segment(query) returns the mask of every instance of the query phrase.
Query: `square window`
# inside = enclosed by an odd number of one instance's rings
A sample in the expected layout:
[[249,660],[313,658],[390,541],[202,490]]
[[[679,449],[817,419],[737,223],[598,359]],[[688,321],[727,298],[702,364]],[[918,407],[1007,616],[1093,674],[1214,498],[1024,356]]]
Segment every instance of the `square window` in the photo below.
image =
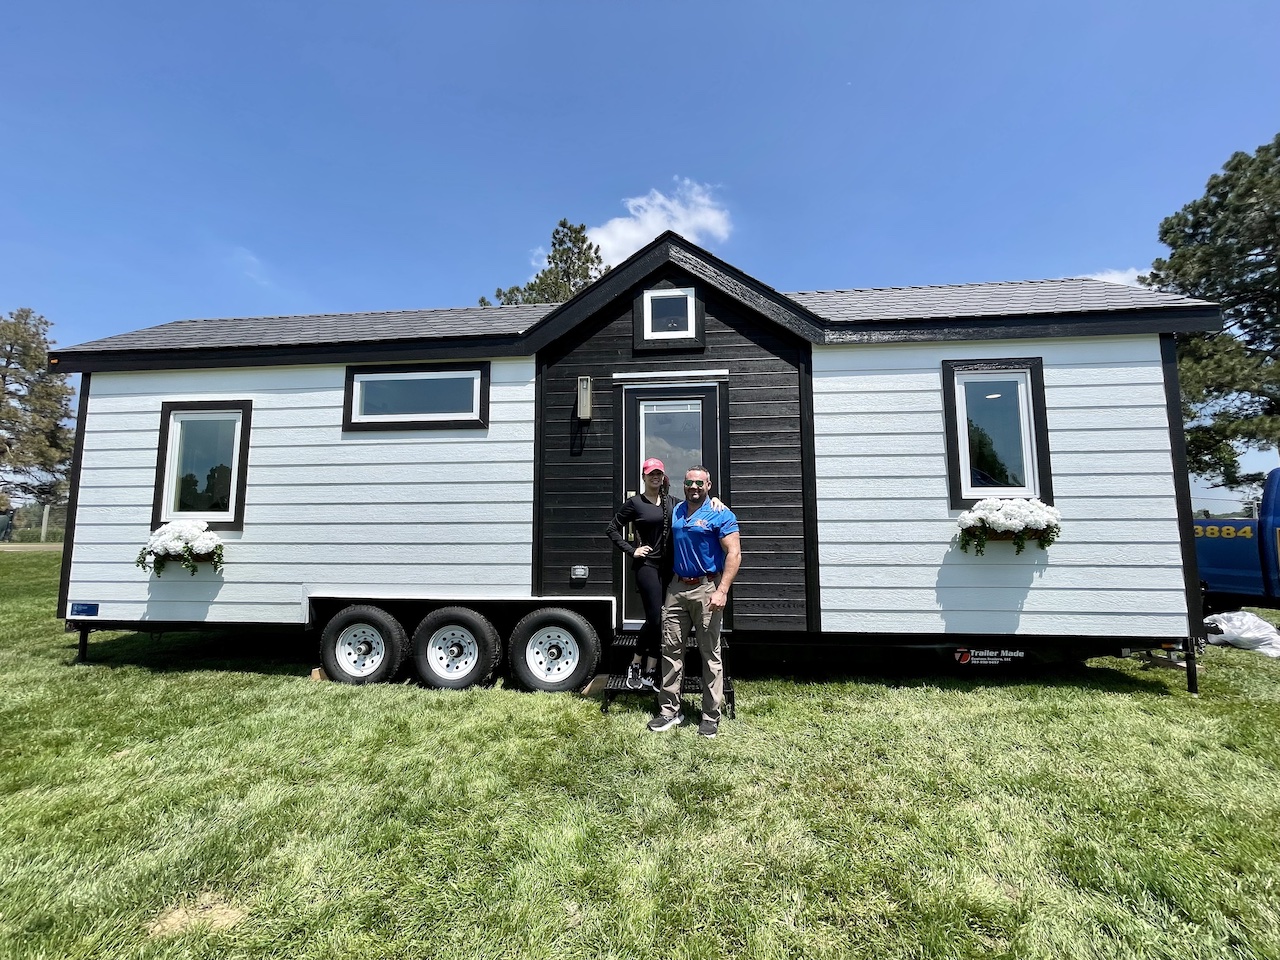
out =
[[1022,360],[977,361],[944,361],[944,398],[947,415],[948,476],[952,508],[966,508],[987,497],[1040,499],[1052,504],[1052,492],[1041,360],[1034,358]]
[[161,425],[152,520],[153,528],[177,518],[206,520],[212,529],[242,529],[251,409],[251,401],[164,402],[161,412]]
[[489,366],[485,364],[457,365],[350,367],[347,372],[344,430],[436,429],[487,426]]
[[697,336],[696,325],[695,296],[693,288],[646,289],[643,296],[643,327],[645,340],[693,339]]

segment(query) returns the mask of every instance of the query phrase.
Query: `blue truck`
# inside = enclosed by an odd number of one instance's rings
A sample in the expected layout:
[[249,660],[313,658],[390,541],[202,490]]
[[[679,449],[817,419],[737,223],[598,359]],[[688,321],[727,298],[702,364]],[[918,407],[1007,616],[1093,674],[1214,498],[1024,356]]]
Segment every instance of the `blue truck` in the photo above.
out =
[[1258,520],[1195,518],[1194,528],[1197,562],[1206,613],[1250,606],[1280,609],[1280,467],[1271,471],[1265,481]]

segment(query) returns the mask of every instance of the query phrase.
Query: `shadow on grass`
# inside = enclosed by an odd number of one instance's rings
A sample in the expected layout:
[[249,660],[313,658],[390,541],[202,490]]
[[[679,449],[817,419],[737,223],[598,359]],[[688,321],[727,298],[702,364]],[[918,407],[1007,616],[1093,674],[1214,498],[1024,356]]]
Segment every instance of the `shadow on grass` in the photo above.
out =
[[733,677],[744,680],[785,679],[799,684],[845,681],[879,684],[888,687],[912,687],[927,683],[948,689],[963,690],[1032,683],[1042,686],[1124,693],[1171,694],[1169,679],[1185,685],[1184,677],[1136,676],[1106,665],[1075,661],[1053,663],[1036,661],[995,665],[959,664],[950,651],[853,648],[824,646],[772,649],[746,644],[731,651]]
[[[305,676],[320,662],[316,638],[304,632],[245,628],[231,628],[217,631],[178,631],[155,634],[139,632],[105,633],[90,634],[87,659],[91,665],[111,668],[136,667],[159,673],[209,671]],[[66,649],[73,660],[77,647],[77,638],[69,633]]]
[[[894,687],[912,687],[927,683],[948,689],[963,690],[1032,683],[1042,686],[1170,696],[1171,688],[1185,682],[1181,677],[1138,676],[1107,666],[1073,662],[1052,664],[1032,663],[993,666],[956,663],[953,658],[928,651],[830,647],[777,647],[746,645],[730,650],[726,657],[733,678],[744,681],[781,679],[804,685],[852,681]],[[156,634],[133,632],[91,634],[89,645],[89,663],[109,668],[138,667],[157,673],[215,671],[305,677],[320,661],[316,635],[300,631],[237,628],[217,631],[179,631]],[[63,648],[73,659],[77,646],[72,634]],[[411,674],[406,668],[398,680]]]

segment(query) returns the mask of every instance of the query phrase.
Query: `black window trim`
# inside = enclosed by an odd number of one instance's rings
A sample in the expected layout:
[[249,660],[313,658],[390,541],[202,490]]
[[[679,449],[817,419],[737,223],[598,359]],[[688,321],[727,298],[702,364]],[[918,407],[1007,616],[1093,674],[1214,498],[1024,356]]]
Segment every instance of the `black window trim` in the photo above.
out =
[[[1033,439],[1035,447],[1038,499],[1048,505],[1053,505],[1054,499],[1043,372],[1043,359],[1039,357],[973,360],[942,360],[942,373],[948,486],[951,508],[958,510],[969,509],[982,498],[966,497],[963,492],[957,418],[956,373],[1014,371],[1029,373]],[[999,497],[1000,493],[993,491],[990,496]]]
[[193,412],[238,412],[241,414],[237,476],[231,520],[208,520],[208,529],[216,531],[243,531],[247,481],[249,447],[252,413],[252,400],[210,400],[205,401],[166,401],[161,404],[160,424],[151,525],[153,531],[164,524],[166,475],[171,426],[174,413]]
[[[347,432],[390,432],[410,430],[485,429],[489,424],[490,376],[490,362],[486,360],[464,363],[408,363],[347,366],[345,376],[342,431]],[[444,420],[440,419],[418,420],[408,419],[391,421],[363,422],[354,420],[355,379],[357,375],[393,373],[432,373],[436,372],[455,372],[479,375],[479,393],[478,416]]]

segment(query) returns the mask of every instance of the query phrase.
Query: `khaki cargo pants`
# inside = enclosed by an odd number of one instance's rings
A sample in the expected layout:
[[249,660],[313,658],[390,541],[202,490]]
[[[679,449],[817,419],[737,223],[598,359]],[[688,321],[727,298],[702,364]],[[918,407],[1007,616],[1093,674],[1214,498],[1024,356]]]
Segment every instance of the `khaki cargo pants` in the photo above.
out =
[[724,686],[720,636],[723,611],[711,611],[709,603],[717,584],[706,580],[698,584],[687,584],[675,577],[668,588],[662,613],[662,682],[659,694],[660,714],[665,717],[674,717],[679,711],[684,665],[685,640],[691,628],[696,627],[699,649],[701,654],[703,687],[702,716],[706,719],[720,721]]

